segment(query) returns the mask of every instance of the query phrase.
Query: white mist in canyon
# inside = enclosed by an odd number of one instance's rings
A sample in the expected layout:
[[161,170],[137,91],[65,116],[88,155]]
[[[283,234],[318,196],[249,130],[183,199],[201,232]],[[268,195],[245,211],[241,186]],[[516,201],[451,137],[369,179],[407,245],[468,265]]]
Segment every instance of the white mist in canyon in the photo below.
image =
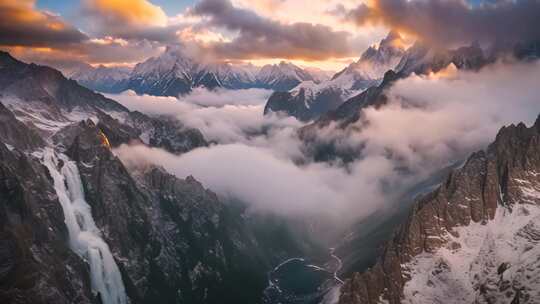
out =
[[[321,141],[336,140],[344,147],[362,147],[361,153],[351,164],[331,163],[314,163],[302,154],[302,143],[295,133],[303,124],[290,117],[266,116],[262,114],[267,94],[256,94],[251,90],[238,91],[229,99],[227,91],[197,91],[194,95],[181,98],[138,96],[131,93],[110,96],[129,108],[151,114],[175,116],[188,126],[199,128],[207,138],[216,143],[208,147],[194,150],[182,155],[174,155],[159,149],[140,146],[122,146],[114,152],[128,165],[155,164],[182,178],[192,175],[221,196],[238,199],[248,204],[253,210],[295,216],[326,216],[345,222],[363,217],[388,207],[409,189],[441,168],[462,160],[474,151],[485,148],[503,125],[521,122],[532,123],[540,111],[540,88],[537,81],[540,77],[539,63],[496,63],[477,72],[445,71],[439,75],[414,76],[398,81],[391,89],[389,103],[378,109],[366,108],[359,122],[344,130],[330,126],[317,133]],[[216,103],[219,98],[229,103]]]

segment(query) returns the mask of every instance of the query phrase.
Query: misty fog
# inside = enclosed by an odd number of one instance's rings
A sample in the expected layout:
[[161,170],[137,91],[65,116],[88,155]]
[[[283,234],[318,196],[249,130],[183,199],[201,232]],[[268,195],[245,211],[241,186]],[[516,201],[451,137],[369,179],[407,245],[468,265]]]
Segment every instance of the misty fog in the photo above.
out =
[[159,149],[142,146],[122,146],[114,152],[129,165],[148,162],[161,166],[181,178],[191,175],[222,197],[238,199],[248,204],[254,212],[268,212],[290,216],[316,216],[338,219],[341,223],[360,218],[387,207],[408,189],[440,168],[461,160],[474,151],[485,148],[493,139],[501,126],[522,121],[530,125],[540,111],[540,87],[537,82],[540,77],[539,64],[499,63],[476,72],[458,71],[445,71],[439,75],[414,76],[398,81],[391,89],[389,103],[379,109],[365,108],[359,123],[344,130],[335,128],[331,125],[317,133],[321,141],[339,138],[340,145],[352,147],[362,145],[363,149],[354,162],[345,166],[339,163],[314,163],[302,153],[302,143],[295,132],[303,124],[293,118],[276,115],[266,116],[262,114],[268,92],[248,90],[235,91],[198,91],[188,96],[179,98],[139,96],[129,92],[111,96],[130,109],[158,115],[173,115],[188,126],[199,128],[207,138],[217,143],[207,148],[200,148],[178,156]]

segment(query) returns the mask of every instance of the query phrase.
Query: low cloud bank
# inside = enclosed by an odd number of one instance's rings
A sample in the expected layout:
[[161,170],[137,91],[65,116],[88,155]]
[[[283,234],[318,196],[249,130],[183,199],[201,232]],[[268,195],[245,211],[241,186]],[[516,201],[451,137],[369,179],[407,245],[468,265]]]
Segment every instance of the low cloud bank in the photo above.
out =
[[[126,164],[133,165],[149,162],[163,167],[179,177],[194,176],[206,186],[223,196],[241,200],[250,204],[254,211],[269,211],[287,216],[325,216],[336,217],[342,214],[343,209],[354,200],[362,197],[369,200],[371,204],[377,203],[376,199],[382,195],[371,184],[377,180],[370,180],[370,171],[360,166],[354,171],[364,172],[353,178],[342,169],[324,164],[312,164],[304,166],[298,166],[288,159],[278,157],[271,151],[266,148],[253,147],[242,144],[228,144],[198,149],[179,156],[161,150],[140,145],[132,146],[123,145],[115,151]],[[369,166],[385,165],[383,160],[381,164],[373,163]]]
[[540,87],[537,80],[540,76],[539,63],[519,64],[495,64],[478,72],[455,72],[449,78],[442,75],[413,76],[397,82],[391,90],[389,104],[378,109],[371,108],[365,109],[359,124],[345,130],[329,127],[318,132],[321,141],[335,141],[345,147],[363,147],[356,161],[346,166],[327,163],[312,163],[300,153],[303,144],[296,136],[296,129],[302,125],[294,119],[275,116],[262,117],[262,104],[231,104],[203,107],[193,103],[166,99],[168,103],[157,105],[146,96],[123,95],[119,101],[128,107],[152,114],[173,114],[188,125],[199,128],[208,138],[216,140],[219,144],[195,150],[179,156],[145,146],[121,146],[116,152],[127,164],[151,163],[162,166],[179,177],[192,175],[222,196],[239,199],[249,204],[255,210],[295,216],[326,216],[343,222],[363,217],[388,206],[408,189],[441,168],[465,157],[471,152],[483,148],[494,139],[498,129],[504,125],[520,122],[532,123],[540,111]]
[[540,112],[540,88],[538,81],[540,74],[540,63],[499,64],[487,67],[478,73],[465,71],[444,78],[412,76],[396,83],[390,92],[391,104],[379,110],[371,108],[366,110],[364,118],[369,126],[352,137],[369,144],[366,153],[372,153],[388,149],[405,159],[408,166],[425,165],[424,161],[435,160],[439,162],[449,159],[466,156],[473,150],[481,149],[494,140],[496,133],[502,126],[523,121],[532,124]]
[[282,132],[291,135],[295,129],[303,124],[293,117],[281,117],[277,115],[263,116],[264,106],[272,91],[259,89],[233,90],[209,90],[200,88],[194,90],[191,94],[184,96],[179,99],[172,97],[162,97],[146,95],[137,95],[131,91],[127,91],[121,94],[109,94],[108,97],[116,100],[131,110],[137,110],[152,115],[166,115],[175,117],[188,126],[201,130],[207,139],[215,142],[224,144],[238,142],[246,143],[250,142],[254,145],[265,145],[257,136],[284,138]]
[[273,91],[270,90],[253,88],[249,89],[236,90],[218,89],[211,91],[204,88],[195,88],[190,94],[180,98],[181,101],[202,106],[214,106],[216,107],[228,105],[264,105],[267,100]]

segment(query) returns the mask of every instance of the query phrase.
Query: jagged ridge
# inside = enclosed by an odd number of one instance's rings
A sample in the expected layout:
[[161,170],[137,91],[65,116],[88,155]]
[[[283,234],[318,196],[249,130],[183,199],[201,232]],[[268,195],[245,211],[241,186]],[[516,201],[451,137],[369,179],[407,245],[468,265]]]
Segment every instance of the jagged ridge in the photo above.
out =
[[[474,224],[485,225],[501,213],[528,212],[527,208],[533,210],[540,205],[540,179],[536,172],[540,172],[540,117],[533,126],[528,129],[523,123],[502,128],[493,144],[489,146],[486,152],[480,151],[472,155],[461,169],[455,170],[439,188],[419,201],[414,207],[409,217],[382,252],[381,257],[373,267],[364,273],[354,274],[342,288],[340,303],[378,303],[384,300],[393,303],[415,300],[407,297],[413,296],[419,302],[423,292],[428,292],[431,281],[424,281],[426,285],[417,289],[406,284],[418,276],[415,268],[421,255],[441,257],[437,255],[442,248],[459,253],[463,245],[454,241],[459,235],[460,227],[467,227]],[[537,292],[538,285],[527,285],[524,279],[516,276],[493,282],[489,276],[477,275],[491,271],[498,275],[512,267],[522,267],[518,265],[504,264],[507,260],[498,260],[479,268],[477,273],[469,273],[474,290],[470,296],[477,301],[489,303],[500,301],[525,301],[533,299],[539,300]],[[434,269],[430,277],[432,281],[452,274],[452,269],[445,265],[442,257],[440,269]],[[445,298],[431,298],[431,301],[442,301],[446,303],[462,303],[464,295],[461,291]],[[529,233],[533,236],[539,233],[538,227],[529,226]],[[414,295],[404,292],[405,287],[416,290]],[[531,246],[535,246],[536,238],[529,240]],[[443,283],[438,289],[446,288]],[[452,282],[446,279],[446,286]],[[516,288],[508,288],[503,286],[513,286]]]

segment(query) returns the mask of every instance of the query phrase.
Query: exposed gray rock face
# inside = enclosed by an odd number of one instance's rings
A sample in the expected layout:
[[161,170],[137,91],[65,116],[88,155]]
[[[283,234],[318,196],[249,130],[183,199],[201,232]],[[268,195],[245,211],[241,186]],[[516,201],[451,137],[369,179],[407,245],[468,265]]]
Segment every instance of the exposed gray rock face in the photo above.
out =
[[[284,113],[287,115],[292,116],[301,121],[308,121],[338,107],[342,102],[342,94],[341,89],[330,89],[319,93],[312,104],[306,104],[306,94],[312,93],[304,88],[300,88],[298,92],[294,93],[288,92],[274,92],[267,101],[263,114],[267,115],[271,113]],[[321,99],[321,103],[317,101]]]
[[[174,153],[181,153],[186,152],[198,147],[208,146],[208,144],[203,135],[198,129],[189,128],[185,126],[177,119],[165,116],[154,117],[150,117],[139,112],[130,112],[123,124],[136,130],[136,138],[151,146],[163,148],[168,151]],[[106,129],[102,128],[109,137],[108,129],[114,134],[115,128]],[[126,141],[119,140],[118,143],[126,143]],[[112,125],[110,122],[102,125]],[[114,142],[112,146],[117,146]]]
[[[469,235],[478,235],[480,242],[484,241],[489,250],[498,250],[488,244],[493,241],[489,233],[483,234],[478,232],[487,229],[498,229],[488,225],[497,218],[497,223],[504,223],[505,218],[522,218],[537,209],[540,204],[540,180],[536,172],[540,172],[540,118],[532,127],[528,128],[523,124],[507,126],[501,129],[495,141],[487,150],[474,153],[463,167],[451,173],[445,183],[432,193],[417,202],[407,220],[384,249],[375,265],[366,272],[354,274],[342,288],[340,303],[378,303],[384,300],[392,303],[411,302],[410,290],[417,290],[414,296],[418,303],[423,303],[428,296],[435,302],[457,303],[466,299],[480,303],[536,303],[540,298],[536,291],[538,284],[528,279],[539,275],[534,262],[523,257],[523,264],[505,264],[506,260],[491,251],[480,251],[477,262],[483,263],[487,255],[491,262],[469,269],[460,291],[445,296],[426,294],[435,283],[438,290],[449,290],[456,272],[448,258],[441,254],[441,250],[456,256],[472,244],[455,241]],[[517,239],[531,250],[537,244],[539,231],[534,222],[538,218],[534,218],[529,222],[514,222],[511,226],[521,227],[511,239],[504,239],[500,242],[513,242]],[[433,271],[426,281],[418,280],[419,275],[418,268],[427,261],[441,263],[439,268],[425,271]],[[523,249],[517,245],[511,255],[521,256]],[[500,275],[513,266],[515,271],[508,271],[508,276]],[[527,271],[527,278],[516,274]],[[420,282],[425,286],[414,286]],[[461,263],[467,263],[464,257]]]
[[16,119],[12,112],[11,112],[0,102],[0,130],[3,130],[0,134],[0,139],[3,143],[22,150],[32,150],[44,146],[44,142],[35,130],[30,129],[24,124]]

